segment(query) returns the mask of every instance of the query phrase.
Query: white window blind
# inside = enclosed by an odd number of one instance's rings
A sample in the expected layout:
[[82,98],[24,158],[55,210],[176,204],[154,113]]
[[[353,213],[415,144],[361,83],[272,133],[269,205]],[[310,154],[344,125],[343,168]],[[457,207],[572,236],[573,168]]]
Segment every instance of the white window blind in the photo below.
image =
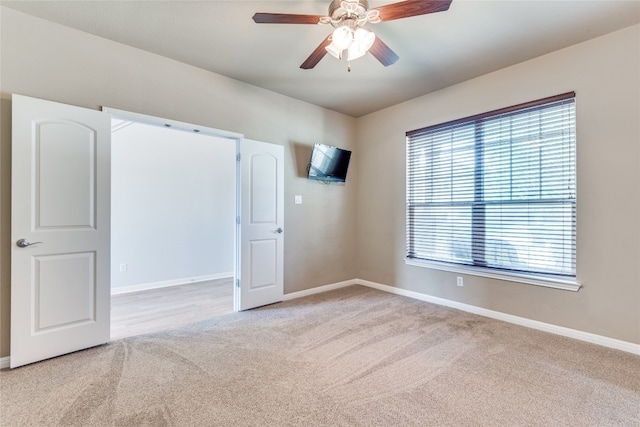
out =
[[576,276],[576,178],[575,93],[572,92],[455,121],[407,132],[407,258],[484,267],[500,270],[557,276]]

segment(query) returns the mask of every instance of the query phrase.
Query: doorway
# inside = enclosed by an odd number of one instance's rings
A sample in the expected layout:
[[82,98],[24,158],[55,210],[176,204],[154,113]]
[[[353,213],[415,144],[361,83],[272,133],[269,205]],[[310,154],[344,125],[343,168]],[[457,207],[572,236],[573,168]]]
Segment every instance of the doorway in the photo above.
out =
[[112,121],[111,156],[111,338],[116,339],[183,326],[233,311],[234,243],[236,183],[235,174],[236,147],[233,139],[175,128],[168,123],[162,126],[113,117]]

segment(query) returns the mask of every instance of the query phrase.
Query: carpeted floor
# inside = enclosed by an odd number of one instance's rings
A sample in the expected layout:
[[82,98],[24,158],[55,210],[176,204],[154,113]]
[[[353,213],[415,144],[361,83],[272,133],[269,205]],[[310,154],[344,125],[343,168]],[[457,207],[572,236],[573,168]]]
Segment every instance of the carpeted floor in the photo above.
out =
[[103,346],[0,373],[0,423],[3,427],[40,425],[123,426],[471,426],[640,426],[640,357],[625,353],[362,287],[354,286],[245,312],[230,314],[167,332],[128,338]]

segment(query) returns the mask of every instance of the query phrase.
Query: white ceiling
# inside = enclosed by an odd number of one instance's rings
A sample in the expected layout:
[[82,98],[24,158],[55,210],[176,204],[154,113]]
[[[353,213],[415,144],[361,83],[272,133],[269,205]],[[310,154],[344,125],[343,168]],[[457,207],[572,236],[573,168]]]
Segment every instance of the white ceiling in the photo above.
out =
[[[251,84],[356,117],[363,115],[448,86],[640,22],[640,1],[596,0],[525,1],[515,0],[453,0],[449,11],[369,25],[384,42],[401,57],[396,64],[385,68],[370,55],[352,62],[352,71],[347,73],[347,64],[328,55],[312,70],[303,70],[298,67],[331,31],[331,26],[280,24],[255,24],[251,18],[255,12],[310,14],[326,15],[330,0],[278,1],[186,1],[126,1],[2,1],[2,5],[96,35],[155,53]],[[371,8],[395,2],[369,0]]]

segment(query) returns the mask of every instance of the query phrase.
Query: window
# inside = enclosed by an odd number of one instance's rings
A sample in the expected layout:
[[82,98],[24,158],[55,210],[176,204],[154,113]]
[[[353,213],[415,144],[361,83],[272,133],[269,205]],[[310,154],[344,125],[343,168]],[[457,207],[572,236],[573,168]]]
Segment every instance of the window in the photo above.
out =
[[576,279],[576,228],[575,93],[572,92],[471,117],[407,132],[407,258],[483,268],[483,271],[521,275],[540,275],[553,279]]

